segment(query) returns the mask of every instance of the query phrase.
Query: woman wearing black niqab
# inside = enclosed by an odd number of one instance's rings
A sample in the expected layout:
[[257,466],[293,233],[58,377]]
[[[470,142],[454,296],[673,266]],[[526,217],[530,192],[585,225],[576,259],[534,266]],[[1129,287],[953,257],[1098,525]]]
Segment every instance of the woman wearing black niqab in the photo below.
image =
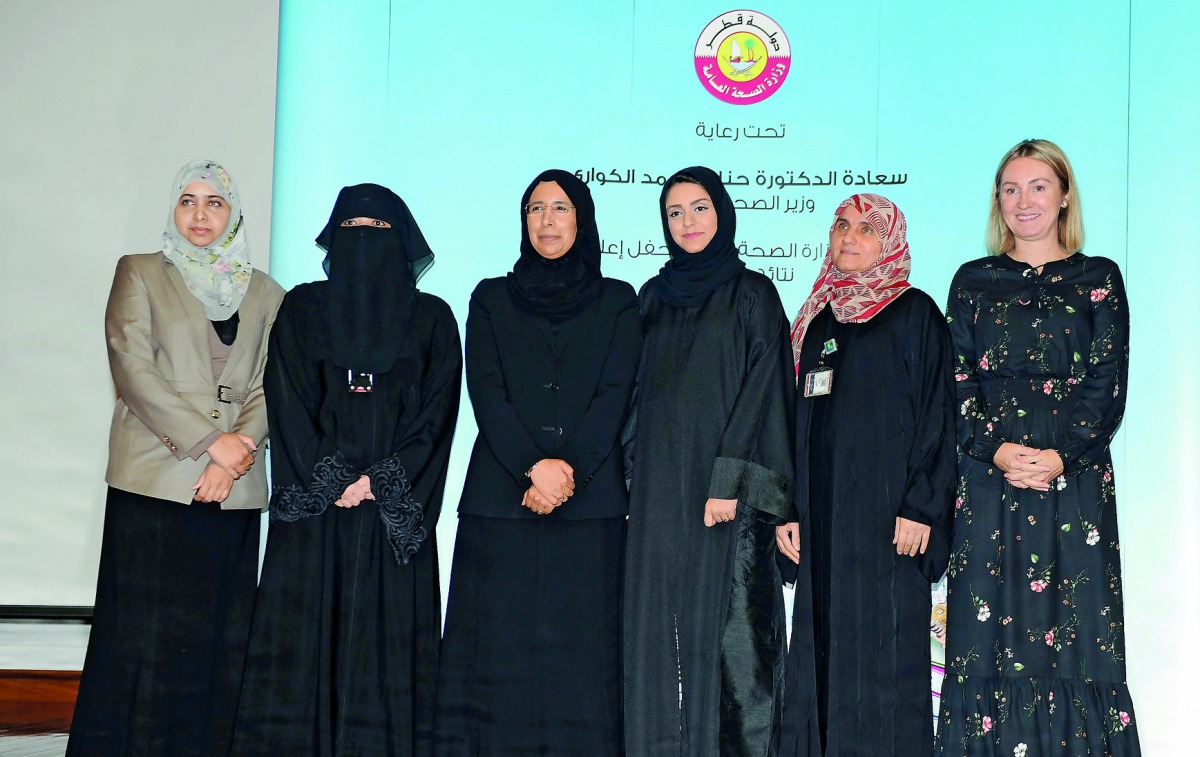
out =
[[233,750],[234,754],[431,755],[440,609],[435,535],[459,397],[461,353],[456,322],[445,302],[414,287],[434,257],[403,201],[384,187],[367,184],[343,189],[318,244],[327,250],[328,281],[303,284],[287,293],[271,337],[265,387],[272,438],[271,522]]
[[620,595],[624,526],[628,502],[618,441],[633,384],[640,347],[635,293],[627,283],[602,277],[594,209],[587,185],[566,171],[547,171],[536,177],[522,197],[521,255],[508,277],[482,280],[472,295],[467,325],[467,385],[479,430],[461,498],[438,692],[437,753],[449,757],[544,755],[594,757],[621,755],[620,642]]
[[625,429],[627,469],[632,471],[624,614],[624,704],[627,754],[646,757],[774,754],[778,746],[785,645],[782,590],[774,559],[774,528],[790,510],[792,479],[792,367],[786,317],[773,283],[737,260],[734,206],[716,173],[694,166],[669,178],[659,201],[671,260],[639,293],[644,345],[631,416]]

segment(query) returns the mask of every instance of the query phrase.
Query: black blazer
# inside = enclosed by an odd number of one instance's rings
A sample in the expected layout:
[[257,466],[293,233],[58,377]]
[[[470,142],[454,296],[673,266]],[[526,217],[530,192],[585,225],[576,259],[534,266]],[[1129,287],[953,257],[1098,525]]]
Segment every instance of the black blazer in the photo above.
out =
[[541,518],[520,504],[531,482],[524,474],[538,459],[561,458],[574,468],[575,494],[556,511],[569,520],[627,515],[628,503],[619,438],[635,380],[641,345],[637,298],[630,284],[605,278],[601,292],[582,314],[556,324],[525,309],[512,297],[505,278],[483,280],[472,294],[466,328],[466,369],[467,387],[479,430],[470,461],[459,506],[460,514],[513,518]]

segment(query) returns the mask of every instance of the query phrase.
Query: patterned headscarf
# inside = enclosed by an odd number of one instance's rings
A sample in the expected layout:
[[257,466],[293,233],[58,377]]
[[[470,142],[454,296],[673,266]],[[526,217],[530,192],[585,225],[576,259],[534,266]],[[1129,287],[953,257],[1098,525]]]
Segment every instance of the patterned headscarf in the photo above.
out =
[[856,273],[845,273],[834,267],[832,246],[828,251],[811,293],[794,320],[791,332],[794,360],[798,369],[804,337],[811,321],[828,302],[838,323],[859,323],[869,321],[911,286],[907,281],[911,268],[911,259],[906,238],[906,223],[904,215],[890,200],[876,194],[857,194],[842,202],[835,212],[835,220],[830,230],[831,236],[843,209],[853,206],[875,230],[881,243],[881,255],[869,268]]
[[[166,228],[163,234],[163,253],[167,260],[177,267],[188,289],[203,305],[209,320],[222,321],[229,319],[237,310],[249,286],[252,272],[242,220],[240,198],[232,178],[220,164],[212,161],[193,161],[183,166],[176,175],[172,187]],[[198,248],[190,244],[180,233],[176,226],[174,212],[183,190],[192,182],[202,182],[222,196],[230,205],[229,223],[223,235],[209,247]]]

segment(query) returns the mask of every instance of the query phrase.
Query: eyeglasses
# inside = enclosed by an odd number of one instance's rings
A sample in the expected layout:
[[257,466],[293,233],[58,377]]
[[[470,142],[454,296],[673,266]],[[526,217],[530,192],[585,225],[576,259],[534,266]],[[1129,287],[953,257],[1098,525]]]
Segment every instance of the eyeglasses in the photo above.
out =
[[543,215],[548,211],[558,217],[564,217],[570,214],[575,207],[561,203],[548,204],[540,203],[530,203],[523,208],[527,216],[538,215]]

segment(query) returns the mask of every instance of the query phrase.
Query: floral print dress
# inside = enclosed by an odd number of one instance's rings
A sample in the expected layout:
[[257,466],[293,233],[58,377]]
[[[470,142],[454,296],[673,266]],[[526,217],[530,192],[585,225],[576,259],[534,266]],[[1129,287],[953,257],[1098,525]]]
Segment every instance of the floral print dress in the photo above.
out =
[[[1037,269],[1002,254],[963,264],[953,280],[946,313],[955,350],[960,452],[954,540],[949,570],[947,667],[942,694],[937,750],[940,755],[1140,755],[1134,712],[1126,681],[1122,588],[1114,477],[1109,445],[1123,415],[1128,367],[1129,309],[1119,270],[1111,260],[1077,253]],[[1003,441],[1058,451],[1066,468],[1046,492],[1010,487],[992,458]]]

